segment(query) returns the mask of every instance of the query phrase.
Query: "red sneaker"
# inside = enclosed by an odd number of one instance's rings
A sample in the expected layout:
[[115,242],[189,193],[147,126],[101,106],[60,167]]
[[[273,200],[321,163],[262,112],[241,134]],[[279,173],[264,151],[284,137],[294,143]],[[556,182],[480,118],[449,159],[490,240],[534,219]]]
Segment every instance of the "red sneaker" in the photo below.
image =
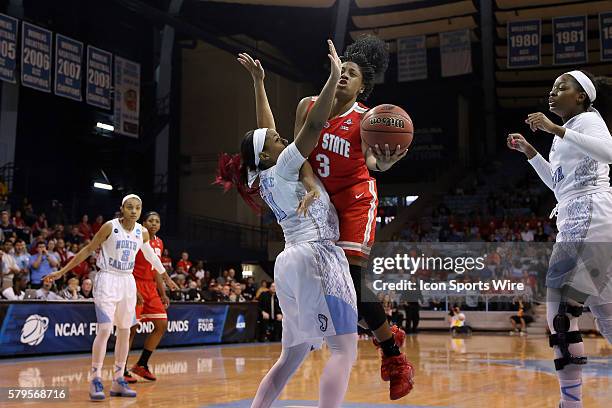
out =
[[403,353],[398,356],[388,357],[383,357],[381,371],[385,371],[389,373],[390,383],[390,399],[395,400],[399,399],[409,394],[413,387],[414,383],[414,367],[407,361],[406,357]]
[[[406,333],[396,325],[393,325],[391,328],[394,338],[396,346],[401,349],[404,344],[406,336]],[[390,376],[383,363],[381,366],[381,377],[383,381],[390,381]],[[380,349],[380,345],[375,338],[373,341],[376,347],[379,348],[382,357],[384,358],[384,355]]]
[[135,365],[131,368],[131,372],[147,380],[152,381],[156,381],[156,376],[155,378],[154,374],[149,371],[148,367],[138,366],[140,365]]
[[125,371],[124,376],[125,381],[130,384],[137,383],[137,379],[132,376],[128,371]]

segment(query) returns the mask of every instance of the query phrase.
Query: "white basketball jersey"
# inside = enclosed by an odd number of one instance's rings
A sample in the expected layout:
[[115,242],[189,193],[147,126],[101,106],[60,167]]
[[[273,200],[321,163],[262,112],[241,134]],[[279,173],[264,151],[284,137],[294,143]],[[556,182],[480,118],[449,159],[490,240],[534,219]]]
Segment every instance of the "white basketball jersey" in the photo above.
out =
[[329,196],[321,182],[317,178],[320,198],[314,201],[309,208],[307,216],[300,216],[296,211],[299,203],[306,193],[304,186],[299,180],[300,169],[306,159],[300,153],[295,144],[291,143],[280,154],[276,164],[260,173],[260,194],[264,200],[273,211],[284,232],[286,244],[293,244],[302,242],[321,241],[327,240],[337,242],[339,235],[339,224],[336,211],[330,200]]
[[110,236],[102,243],[100,252],[97,258],[97,265],[102,271],[106,271],[131,274],[133,271],[136,255],[143,245],[143,228],[139,223],[135,223],[134,228],[129,232],[125,230],[118,219],[112,219],[112,230]]

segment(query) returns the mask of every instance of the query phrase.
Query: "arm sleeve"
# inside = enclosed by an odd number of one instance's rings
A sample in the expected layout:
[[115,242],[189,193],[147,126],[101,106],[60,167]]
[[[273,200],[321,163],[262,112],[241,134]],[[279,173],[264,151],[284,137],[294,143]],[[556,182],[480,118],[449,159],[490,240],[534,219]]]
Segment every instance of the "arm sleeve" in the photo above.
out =
[[566,129],[564,139],[574,145],[583,152],[598,161],[609,164],[612,163],[612,137],[604,121],[597,114],[585,116],[583,120],[584,125],[581,133],[572,129]]
[[165,271],[165,269],[161,262],[159,258],[155,253],[153,249],[150,245],[149,242],[145,242],[141,249],[144,256],[147,261],[152,264],[154,268],[159,274],[163,274]]
[[293,181],[299,180],[299,175],[300,169],[306,158],[303,157],[294,142],[292,143],[284,149],[279,156],[276,165],[276,170],[277,174],[287,180]]
[[553,190],[552,170],[549,162],[545,159],[539,153],[527,162],[535,169],[535,170],[541,179],[546,185],[548,187]]

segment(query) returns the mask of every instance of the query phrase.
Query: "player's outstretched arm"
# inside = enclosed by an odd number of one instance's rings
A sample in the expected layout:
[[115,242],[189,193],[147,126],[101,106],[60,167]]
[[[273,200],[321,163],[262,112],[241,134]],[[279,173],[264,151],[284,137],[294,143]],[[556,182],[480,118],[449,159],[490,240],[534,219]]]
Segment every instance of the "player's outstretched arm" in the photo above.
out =
[[273,114],[268,100],[264,82],[265,72],[259,60],[254,60],[248,53],[239,53],[237,60],[251,75],[254,83],[254,87],[256,104],[256,108],[257,124],[258,128],[269,128],[276,129]]
[[43,280],[52,281],[58,279],[85,260],[100,247],[103,242],[109,237],[112,231],[112,222],[108,220],[94,236],[90,243],[80,250],[63,268],[44,277]]
[[328,39],[329,55],[331,65],[330,74],[327,81],[320,94],[309,113],[303,127],[300,131],[295,140],[295,144],[303,157],[308,157],[312,152],[316,146],[319,139],[320,133],[329,117],[338,81],[340,77],[341,69],[341,62],[338,56],[332,41]]

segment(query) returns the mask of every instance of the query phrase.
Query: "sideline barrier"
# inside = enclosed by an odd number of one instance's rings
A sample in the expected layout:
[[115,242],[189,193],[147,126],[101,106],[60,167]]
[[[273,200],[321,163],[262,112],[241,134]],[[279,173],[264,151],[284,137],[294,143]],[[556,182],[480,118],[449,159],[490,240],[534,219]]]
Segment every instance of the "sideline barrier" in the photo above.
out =
[[[23,301],[19,302],[0,302],[0,357],[40,354],[52,354],[90,351],[97,327],[95,311],[93,302],[85,301],[64,302],[40,301]],[[168,310],[168,329],[161,341],[160,347],[254,341],[257,322],[257,303],[216,303],[182,302],[171,304]],[[153,325],[150,321],[139,324],[138,333],[134,341],[134,348],[141,348],[147,334],[153,330]],[[112,350],[114,346],[114,335],[109,340],[108,349]]]

